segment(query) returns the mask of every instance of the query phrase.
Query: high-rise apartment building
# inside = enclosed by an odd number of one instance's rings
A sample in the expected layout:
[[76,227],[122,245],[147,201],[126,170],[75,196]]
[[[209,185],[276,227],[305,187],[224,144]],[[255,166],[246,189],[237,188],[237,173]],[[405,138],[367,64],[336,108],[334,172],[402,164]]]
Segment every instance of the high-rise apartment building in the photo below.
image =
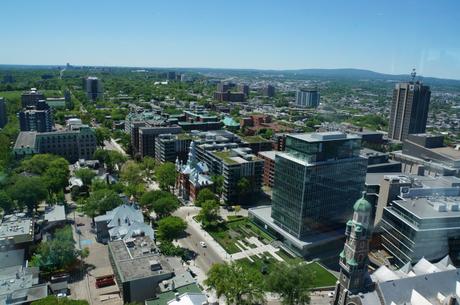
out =
[[43,100],[41,100],[36,103],[36,106],[30,106],[25,110],[19,112],[20,131],[27,131],[48,132],[52,131],[53,125],[54,125],[53,120],[52,110],[50,106]]
[[29,106],[35,106],[38,101],[41,100],[45,100],[45,98],[44,94],[39,91],[35,88],[32,88],[28,91],[26,91],[22,93],[21,98],[21,104],[23,108],[25,108]]
[[393,94],[393,100],[390,112],[390,116],[388,136],[391,139],[402,141],[406,138],[408,134],[421,133],[425,133],[431,92],[429,86],[426,86],[419,82],[411,82],[407,83],[400,83],[396,84]]
[[96,77],[87,77],[85,80],[85,88],[88,99],[95,101],[98,99],[102,99],[103,97],[103,91],[102,84],[101,80]]
[[6,104],[5,99],[4,101],[3,97],[0,97],[0,128],[2,128],[7,124],[8,120],[8,118]]
[[272,203],[272,212],[271,216],[277,226],[299,239],[306,237],[314,231],[331,231],[343,225],[350,215],[351,208],[354,202],[354,198],[358,198],[364,188],[367,164],[367,160],[360,156],[361,138],[356,135],[352,135],[339,132],[326,132],[322,133],[292,134],[287,136],[285,151],[277,154],[275,161],[275,172]]
[[275,87],[272,85],[268,85],[264,87],[262,91],[263,95],[267,97],[274,97],[275,95]]
[[244,94],[247,98],[249,95],[249,90],[250,92],[249,85],[247,84],[239,84],[238,87],[238,91],[244,93]]
[[319,106],[320,100],[320,95],[317,89],[299,89],[296,93],[296,97],[295,104],[300,107],[302,107],[315,108]]

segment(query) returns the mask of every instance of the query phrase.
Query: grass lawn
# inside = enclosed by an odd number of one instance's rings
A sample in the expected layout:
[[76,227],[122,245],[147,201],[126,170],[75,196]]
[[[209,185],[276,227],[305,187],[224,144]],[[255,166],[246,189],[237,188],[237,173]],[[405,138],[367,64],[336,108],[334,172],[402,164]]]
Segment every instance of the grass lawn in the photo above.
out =
[[[245,258],[237,261],[247,268],[251,269],[255,272],[259,272],[263,274],[264,277],[270,273],[274,266],[277,261],[272,257],[268,254],[263,254],[264,258],[261,259],[255,256],[251,257],[254,261],[254,262],[249,261],[249,259]],[[319,264],[314,262],[307,265],[314,275],[313,288],[323,287],[328,286],[334,286],[337,280],[337,278]]]
[[273,238],[264,232],[246,218],[243,218],[235,220],[229,221],[224,223],[216,229],[212,231],[208,230],[208,232],[229,254],[233,254],[241,251],[235,244],[239,240],[243,240],[247,237],[255,236],[259,238],[263,243],[267,244],[274,240]]

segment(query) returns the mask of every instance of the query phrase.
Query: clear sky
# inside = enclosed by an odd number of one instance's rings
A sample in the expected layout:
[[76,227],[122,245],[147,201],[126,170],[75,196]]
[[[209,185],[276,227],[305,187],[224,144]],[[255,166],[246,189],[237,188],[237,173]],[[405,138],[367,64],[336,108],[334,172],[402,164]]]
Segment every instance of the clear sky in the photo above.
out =
[[460,79],[460,0],[276,0],[166,0],[160,1],[122,0],[5,0],[0,3],[0,64],[54,64],[95,65],[161,67],[200,67],[233,68],[289,69],[310,68],[363,68],[385,73],[409,73],[414,66],[422,75]]

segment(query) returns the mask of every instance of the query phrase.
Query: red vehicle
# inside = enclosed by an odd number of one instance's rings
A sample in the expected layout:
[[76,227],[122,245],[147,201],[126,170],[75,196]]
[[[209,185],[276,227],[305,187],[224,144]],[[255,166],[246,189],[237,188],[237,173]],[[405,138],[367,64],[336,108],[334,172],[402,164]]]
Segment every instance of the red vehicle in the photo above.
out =
[[114,275],[109,275],[107,276],[103,276],[96,279],[96,284],[95,282],[96,288],[100,288],[110,286],[115,285]]

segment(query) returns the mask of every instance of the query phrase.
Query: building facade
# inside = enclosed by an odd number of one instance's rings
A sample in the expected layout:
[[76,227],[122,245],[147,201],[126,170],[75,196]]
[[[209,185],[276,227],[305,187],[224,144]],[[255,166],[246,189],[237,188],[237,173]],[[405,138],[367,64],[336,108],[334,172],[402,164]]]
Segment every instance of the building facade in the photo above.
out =
[[262,90],[262,94],[267,97],[271,97],[270,98],[275,96],[275,87],[272,85],[269,85],[265,86]]
[[275,173],[272,203],[272,217],[277,225],[298,238],[302,238],[315,231],[330,231],[342,226],[350,215],[350,211],[353,204],[353,198],[357,198],[364,188],[367,164],[367,160],[359,155],[361,141],[358,136],[335,132],[327,133],[295,134],[286,136],[286,150],[276,155],[275,164]]
[[13,149],[13,152],[16,158],[22,158],[28,156],[28,155],[48,153],[58,155],[66,159],[72,164],[80,159],[85,159],[89,160],[93,158],[94,153],[96,149],[96,138],[94,130],[87,126],[82,126],[78,129],[72,130],[39,133],[35,132],[20,132]]
[[103,98],[103,88],[102,83],[100,79],[96,77],[87,77],[85,80],[85,89],[87,97],[90,100],[95,101]]
[[6,102],[3,97],[0,97],[0,128],[3,128],[8,122],[8,115],[7,111]]
[[262,159],[264,161],[263,174],[263,184],[268,187],[273,188],[274,183],[275,167],[275,159],[277,152],[278,151],[262,151],[258,153],[258,157]]
[[315,89],[300,89],[296,92],[296,96],[295,105],[301,107],[314,108],[318,107],[320,102],[320,93]]
[[28,91],[26,91],[21,94],[21,104],[22,108],[25,108],[29,106],[35,106],[38,101],[41,100],[45,100],[45,97],[43,93],[39,91],[35,88],[32,88]]
[[388,136],[390,139],[402,141],[406,138],[408,134],[420,133],[424,133],[426,129],[427,118],[431,93],[430,88],[419,82],[410,82],[408,83],[400,83],[396,84],[393,94],[393,99],[390,111],[390,116]]
[[39,100],[35,106],[28,106],[26,110],[19,112],[19,120],[20,130],[22,131],[51,132],[54,124],[53,119],[53,113],[51,107],[43,100]]
[[399,199],[393,201],[391,205],[384,208],[379,226],[382,231],[382,246],[394,257],[396,265],[401,266],[407,263],[415,263],[424,258],[428,260],[440,259],[448,254],[457,260],[460,253],[460,187],[446,188],[410,188],[403,189]]

